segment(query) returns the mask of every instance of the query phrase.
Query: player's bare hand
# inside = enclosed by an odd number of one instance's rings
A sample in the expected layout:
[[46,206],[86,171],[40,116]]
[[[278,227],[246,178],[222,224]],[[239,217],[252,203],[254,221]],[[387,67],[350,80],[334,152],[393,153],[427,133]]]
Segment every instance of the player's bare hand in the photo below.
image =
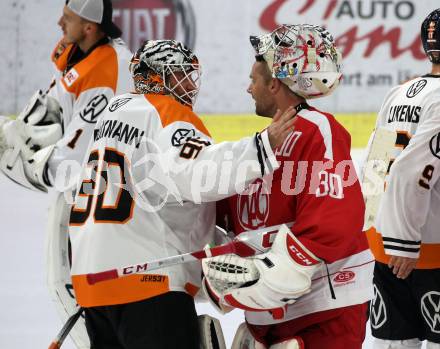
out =
[[270,144],[272,149],[275,150],[278,146],[282,145],[287,136],[294,130],[294,124],[297,119],[295,116],[297,113],[296,108],[292,106],[287,108],[283,113],[278,109],[272,121],[267,130]]
[[417,258],[413,258],[398,256],[391,256],[391,257],[387,267],[392,268],[393,273],[395,274],[397,278],[404,279],[408,277],[411,272],[416,266],[418,260]]

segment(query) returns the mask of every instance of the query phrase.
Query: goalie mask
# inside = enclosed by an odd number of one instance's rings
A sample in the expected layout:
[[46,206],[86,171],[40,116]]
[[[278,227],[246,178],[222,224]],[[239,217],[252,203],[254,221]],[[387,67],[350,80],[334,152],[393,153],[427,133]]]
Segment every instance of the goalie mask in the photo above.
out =
[[200,68],[197,56],[181,43],[174,40],[147,40],[140,48],[133,57],[130,64],[130,68],[134,81],[135,89],[137,93],[171,94],[180,102],[186,105],[193,106],[200,87]]
[[282,25],[271,33],[259,36],[251,36],[250,41],[256,52],[257,57],[263,58],[272,73],[272,77],[277,78],[285,84],[296,94],[306,99],[322,97],[334,91],[339,84],[342,76],[340,69],[341,59],[341,54],[335,46],[332,35],[323,27],[305,24],[300,25]]
[[429,58],[432,63],[436,64],[440,64],[440,8],[430,13],[423,22],[421,28],[421,38],[423,45],[424,50],[426,54]]

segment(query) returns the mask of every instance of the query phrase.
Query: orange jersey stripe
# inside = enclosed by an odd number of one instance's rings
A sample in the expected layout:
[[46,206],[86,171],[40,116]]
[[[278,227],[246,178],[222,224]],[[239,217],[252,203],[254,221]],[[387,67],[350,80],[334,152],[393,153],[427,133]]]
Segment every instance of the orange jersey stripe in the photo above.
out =
[[[114,48],[107,44],[96,47],[90,54],[87,59],[83,59],[73,67],[70,71],[75,70],[75,77],[69,85],[66,82],[69,72],[61,80],[64,87],[67,91],[75,95],[76,99],[84,91],[94,88],[102,88],[107,87],[112,89],[114,94],[116,90],[118,75],[118,65],[117,54]],[[66,48],[66,52],[61,55],[59,64],[68,64],[62,62],[68,50]]]
[[[211,137],[208,131],[199,117],[187,106],[185,106],[173,98],[169,96],[156,94],[149,94],[143,96],[155,107],[159,114],[161,119],[162,125],[164,128],[171,123],[179,121],[183,122],[187,122],[193,124],[198,130],[206,135],[206,136]],[[172,101],[170,104],[170,100]]]
[[62,72],[66,68],[67,64],[67,60],[70,52],[73,46],[72,44],[66,45],[62,43],[62,40],[60,40],[53,51],[51,55],[51,58],[53,62],[56,66],[58,70]]
[[[440,268],[440,244],[431,244],[421,243],[420,255],[419,260],[416,266],[417,269],[431,269]],[[390,256],[385,254],[383,244],[382,235],[376,231],[377,230],[373,227],[366,232],[369,245],[372,252],[377,262],[388,264]]]
[[86,275],[73,275],[72,279],[77,302],[80,306],[87,307],[107,305],[123,304],[142,300],[156,296],[170,291],[168,277],[164,275],[142,274],[136,274],[112,280],[105,281],[91,285],[87,281]]

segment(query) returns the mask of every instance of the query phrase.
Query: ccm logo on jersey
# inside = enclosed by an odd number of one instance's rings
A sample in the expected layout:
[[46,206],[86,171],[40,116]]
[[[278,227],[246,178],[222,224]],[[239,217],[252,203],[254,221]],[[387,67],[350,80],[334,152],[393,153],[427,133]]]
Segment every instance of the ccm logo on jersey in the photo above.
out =
[[139,264],[135,266],[127,267],[123,269],[123,274],[126,275],[143,272],[145,272],[147,268],[148,264],[146,263],[144,264]]
[[67,72],[67,73],[64,78],[64,80],[67,86],[69,87],[76,81],[79,76],[78,72],[73,68]]
[[80,114],[81,118],[88,123],[96,123],[97,121],[98,116],[103,112],[108,104],[108,100],[106,96],[102,94],[92,98],[84,109]]

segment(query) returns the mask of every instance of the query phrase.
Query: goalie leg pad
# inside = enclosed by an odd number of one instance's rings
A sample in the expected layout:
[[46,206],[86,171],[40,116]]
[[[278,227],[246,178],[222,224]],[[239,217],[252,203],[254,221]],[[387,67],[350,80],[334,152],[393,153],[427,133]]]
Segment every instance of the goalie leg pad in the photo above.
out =
[[246,323],[242,323],[238,328],[234,337],[231,349],[266,349],[266,347],[262,344],[255,340],[250,332],[247,327]]
[[217,319],[208,315],[198,315],[198,321],[200,333],[200,349],[226,349],[226,346],[221,326],[220,321]]
[[[51,207],[49,213],[46,240],[46,262],[47,284],[51,298],[55,305],[59,316],[64,324],[73,313],[77,312],[78,306],[75,297],[70,274],[68,226],[70,211],[70,206],[66,204],[64,196],[59,192],[57,199]],[[77,349],[90,349],[89,337],[86,329],[84,317],[80,317],[72,329],[69,334]]]

